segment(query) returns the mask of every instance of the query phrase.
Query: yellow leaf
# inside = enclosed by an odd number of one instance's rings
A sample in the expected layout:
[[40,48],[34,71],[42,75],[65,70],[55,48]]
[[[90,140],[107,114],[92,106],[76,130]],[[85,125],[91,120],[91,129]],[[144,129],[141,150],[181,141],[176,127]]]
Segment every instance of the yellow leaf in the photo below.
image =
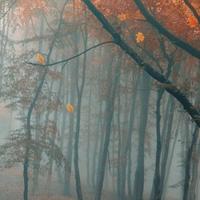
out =
[[145,38],[143,33],[142,32],[138,32],[136,35],[136,42],[138,43],[143,42]]
[[45,60],[44,54],[43,56],[41,53],[37,53],[36,55],[36,59],[38,63],[44,65],[46,61]]
[[73,113],[72,112],[74,111],[74,107],[71,103],[67,103],[69,104],[66,104],[66,108],[67,112]]

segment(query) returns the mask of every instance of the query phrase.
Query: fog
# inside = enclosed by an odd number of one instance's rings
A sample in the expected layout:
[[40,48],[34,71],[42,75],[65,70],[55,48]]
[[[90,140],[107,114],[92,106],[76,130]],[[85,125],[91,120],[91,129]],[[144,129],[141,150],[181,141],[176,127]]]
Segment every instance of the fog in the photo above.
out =
[[[198,107],[200,98],[199,78],[192,79],[193,74],[200,76],[199,61],[196,57],[192,60],[193,68],[191,74],[185,66],[191,56],[175,46],[160,34],[156,33],[157,41],[149,46],[147,33],[154,30],[148,24],[142,25],[130,21],[120,22],[121,18],[117,18],[115,12],[106,14],[107,10],[99,5],[100,1],[95,2],[108,21],[102,20],[103,16],[98,17],[98,11],[94,12],[87,4],[76,0],[70,1],[61,0],[57,1],[9,1],[0,2],[1,13],[0,20],[0,75],[0,92],[1,96],[0,109],[0,200],[112,200],[200,200],[199,171],[199,112]],[[112,28],[117,31],[112,36]],[[133,26],[130,33],[125,32]],[[119,39],[118,34],[124,39]],[[126,49],[127,44],[130,49]]]

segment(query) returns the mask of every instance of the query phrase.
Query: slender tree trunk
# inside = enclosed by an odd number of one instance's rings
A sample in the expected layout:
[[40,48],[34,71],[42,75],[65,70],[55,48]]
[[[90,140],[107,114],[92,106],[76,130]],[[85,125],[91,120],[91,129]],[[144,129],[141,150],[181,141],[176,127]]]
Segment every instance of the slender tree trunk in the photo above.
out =
[[[125,199],[126,179],[126,173],[128,168],[127,167],[128,161],[127,163],[128,157],[128,152],[131,148],[132,135],[133,131],[135,116],[135,107],[137,95],[137,91],[138,81],[140,79],[134,80],[134,74],[133,72],[133,77],[134,83],[132,87],[131,105],[130,112],[129,120],[125,120],[130,122],[128,124],[127,136],[126,137],[122,136],[126,139],[124,139],[124,143],[122,148],[121,159],[122,157],[121,168],[121,185],[120,200],[124,200]],[[127,124],[126,125],[127,127]]]
[[[40,148],[36,148],[38,149],[35,149],[34,155],[33,172],[33,182],[32,191],[33,195],[34,195],[38,187],[39,170],[40,168],[41,153],[41,149]],[[39,142],[40,133],[39,128],[40,130],[40,113],[36,114],[36,122],[35,139],[36,143]]]
[[[32,191],[33,195],[34,195],[38,187],[38,182],[40,166],[41,156],[42,153],[40,149],[41,148],[37,149],[36,148],[35,157],[36,159],[34,160],[33,171],[33,186]],[[35,139],[37,143],[39,140],[40,134],[39,129],[40,123],[40,114],[36,115],[36,134]],[[42,15],[40,18],[41,21],[39,34],[41,37],[44,31],[44,21]],[[38,46],[39,52],[42,52],[43,46],[43,40],[41,39],[40,38]],[[38,117],[39,119],[37,119]]]
[[163,192],[165,179],[166,178],[166,174],[168,159],[169,154],[170,144],[172,133],[172,128],[174,116],[174,112],[175,104],[174,99],[171,97],[169,97],[169,107],[167,107],[169,110],[168,121],[164,122],[167,123],[167,126],[165,130],[163,130],[162,147],[163,145],[162,153],[162,157],[161,166],[160,171],[161,169],[160,176],[160,185],[161,193]]
[[[132,93],[132,101],[130,113],[129,119],[128,134],[125,151],[124,154],[125,154],[127,158],[126,159],[128,163],[127,168],[127,181],[128,193],[128,197],[129,199],[133,198],[132,189],[132,183],[131,179],[132,157],[131,159],[132,151],[132,137],[134,125],[135,120],[136,106],[136,102],[138,94],[137,90],[139,82],[139,78],[136,78],[136,80],[134,82],[135,85],[133,86]],[[133,74],[133,81],[134,79],[134,72]],[[128,157],[127,155],[128,153]]]
[[137,165],[135,173],[134,192],[133,191],[134,199],[135,200],[141,200],[143,199],[144,181],[144,147],[145,135],[148,117],[149,104],[149,100],[151,87],[151,82],[149,77],[144,71],[141,81],[142,89],[144,90],[141,95],[141,101],[140,116],[139,135],[138,153],[137,160]]
[[157,143],[156,152],[156,159],[155,170],[154,175],[153,188],[152,200],[161,200],[162,192],[161,194],[160,181],[160,168],[161,150],[161,137],[160,124],[161,116],[160,109],[162,96],[164,91],[162,90],[164,89],[158,89],[157,95],[156,108],[156,140],[157,138],[156,145]]
[[189,199],[192,200],[198,200],[197,192],[198,190],[198,186],[197,188],[198,183],[198,179],[199,175],[198,170],[199,164],[199,160],[198,156],[200,155],[200,146],[199,139],[197,143],[196,143],[193,155],[192,163],[191,178],[191,185],[189,193]]
[[[119,80],[120,74],[120,64],[121,66],[120,62],[116,67],[115,71],[114,76],[113,84],[110,85],[109,93],[109,97],[107,102],[106,103],[106,126],[104,142],[103,148],[102,155],[100,158],[100,163],[97,180],[97,186],[95,194],[95,200],[101,200],[101,198],[103,186],[104,177],[105,173],[106,163],[108,152],[110,140],[111,131],[111,127],[113,115],[114,108],[115,96],[116,91]],[[121,56],[120,57],[121,59]]]
[[[86,69],[86,63],[87,59],[86,54],[84,54],[83,61],[82,78],[80,86],[79,85],[79,79],[78,81],[79,75],[79,61],[77,64],[76,84],[78,101],[77,104],[77,112],[76,127],[74,143],[74,168],[75,172],[76,190],[78,200],[82,200],[83,198],[82,190],[81,185],[81,181],[79,167],[79,148],[80,130],[81,111],[82,97],[85,83]],[[84,50],[87,49],[87,27],[85,26],[83,39],[84,45]],[[77,47],[76,48],[77,50]]]
[[[52,159],[56,156],[53,154],[55,154],[54,150],[56,141],[57,133],[58,132],[54,132],[52,136],[51,137],[51,151],[50,149],[51,153],[49,163],[48,176],[47,181],[49,190],[50,189],[51,189],[52,176],[53,170],[53,166],[54,160]],[[58,127],[57,123],[58,119],[58,107],[57,105],[55,112],[54,110],[54,115],[53,120],[55,131],[57,131],[57,127]],[[57,98],[56,96],[57,101],[58,101],[61,94],[62,85],[63,83],[62,79],[60,80],[59,81],[58,89]],[[63,70],[64,65],[61,70],[62,73]]]
[[194,132],[192,136],[192,141],[190,146],[187,152],[185,167],[185,174],[184,181],[183,196],[183,200],[189,200],[189,196],[188,196],[191,180],[191,165],[192,157],[195,146],[198,136],[199,130],[198,126],[196,126]]
[[90,169],[91,171],[90,166],[90,154],[91,144],[90,145],[91,136],[90,138],[91,132],[91,126],[90,128],[91,124],[90,126],[91,120],[91,110],[92,104],[91,106],[92,102],[91,104],[92,100],[92,88],[90,88],[89,97],[88,105],[89,109],[88,114],[88,120],[87,124],[88,122],[87,138],[87,164],[86,166],[87,170],[86,174],[87,172],[87,184],[90,185]]
[[177,143],[177,140],[178,136],[181,126],[181,119],[179,119],[175,133],[174,138],[173,145],[172,143],[172,148],[167,164],[165,178],[163,182],[162,189],[163,189],[162,194],[163,192],[162,199],[164,200],[166,195],[167,190],[167,186],[170,174],[171,169],[172,161],[174,155],[175,147]]
[[[37,88],[34,96],[32,100],[29,108],[28,111],[26,125],[26,138],[25,151],[23,167],[24,188],[24,190],[23,194],[24,200],[28,200],[29,184],[29,173],[28,175],[29,169],[29,162],[31,139],[32,135],[31,134],[31,119],[33,110],[40,94],[45,80],[46,76],[48,72],[48,67],[46,67],[43,69],[44,71],[39,82],[39,84]],[[60,31],[61,25],[61,21],[66,2],[65,1],[60,17],[60,21],[58,27],[51,44],[49,49],[47,57],[46,64],[49,64],[50,57],[51,57],[55,42],[56,42],[57,33]]]

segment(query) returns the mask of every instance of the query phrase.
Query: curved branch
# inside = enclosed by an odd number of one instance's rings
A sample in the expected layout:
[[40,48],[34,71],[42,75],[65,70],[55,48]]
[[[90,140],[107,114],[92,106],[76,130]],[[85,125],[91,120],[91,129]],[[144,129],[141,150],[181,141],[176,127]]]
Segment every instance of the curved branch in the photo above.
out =
[[189,1],[190,0],[184,0],[184,2],[191,11],[198,21],[199,25],[200,23],[200,17],[196,10],[193,6]]
[[172,82],[166,79],[162,74],[155,70],[152,66],[147,63],[145,63],[141,57],[125,42],[112,26],[99,10],[96,8],[90,0],[83,0],[83,1],[86,5],[88,8],[99,21],[103,26],[106,31],[113,37],[113,41],[127,54],[146,72],[154,79],[166,86],[165,89],[168,93],[175,97],[182,105],[185,110],[191,117],[200,128],[200,113],[191,103],[187,97],[183,94],[181,90],[179,90],[176,86],[172,84]]
[[134,0],[134,1],[142,14],[143,14],[146,19],[153,27],[157,29],[157,31],[169,39],[172,43],[181,48],[187,52],[191,55],[199,59],[200,59],[200,50],[197,49],[192,46],[184,41],[180,39],[174,35],[170,32],[155,19],[148,11],[145,7],[143,3],[139,0]]
[[35,66],[39,66],[48,67],[60,64],[65,63],[82,55],[86,53],[91,50],[103,45],[111,43],[114,43],[114,41],[105,41],[107,42],[103,42],[93,46],[73,56],[66,59],[62,60],[52,63],[42,65],[37,63],[27,62],[26,63],[26,64],[30,64]]

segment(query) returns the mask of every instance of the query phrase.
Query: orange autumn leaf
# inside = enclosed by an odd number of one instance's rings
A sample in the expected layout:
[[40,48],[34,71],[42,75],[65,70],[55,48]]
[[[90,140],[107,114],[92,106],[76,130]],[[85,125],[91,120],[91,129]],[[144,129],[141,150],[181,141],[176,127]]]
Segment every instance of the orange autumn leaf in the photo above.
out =
[[198,23],[196,18],[195,17],[191,15],[191,16],[188,17],[187,21],[188,25],[192,28],[195,28],[196,27]]
[[66,104],[66,108],[67,112],[73,113],[72,112],[74,111],[74,107],[71,103],[67,103],[69,104]]
[[44,54],[43,56],[41,53],[37,53],[36,55],[36,59],[38,63],[44,65],[46,61],[45,60]]
[[138,32],[137,34],[136,32],[136,42],[138,43],[143,42],[145,38],[143,33],[142,32]]
[[119,20],[121,21],[125,21],[127,19],[127,15],[122,13],[123,14],[118,15]]

